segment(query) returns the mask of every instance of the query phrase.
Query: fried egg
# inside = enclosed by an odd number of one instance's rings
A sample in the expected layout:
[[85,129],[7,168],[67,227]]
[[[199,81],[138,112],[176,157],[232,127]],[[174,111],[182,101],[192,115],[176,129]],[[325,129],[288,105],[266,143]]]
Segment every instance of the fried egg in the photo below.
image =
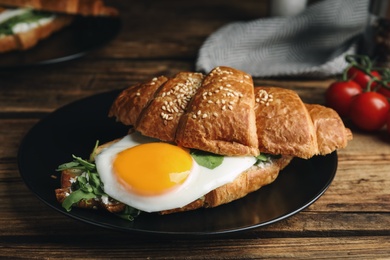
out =
[[115,199],[134,208],[147,212],[154,212],[182,207],[200,198],[212,190],[232,181],[244,171],[256,163],[255,157],[224,157],[222,164],[213,169],[206,168],[198,164],[193,158],[188,150],[169,143],[162,142],[158,140],[143,136],[138,133],[132,133],[105,149],[95,157],[96,167],[104,186],[105,193]]

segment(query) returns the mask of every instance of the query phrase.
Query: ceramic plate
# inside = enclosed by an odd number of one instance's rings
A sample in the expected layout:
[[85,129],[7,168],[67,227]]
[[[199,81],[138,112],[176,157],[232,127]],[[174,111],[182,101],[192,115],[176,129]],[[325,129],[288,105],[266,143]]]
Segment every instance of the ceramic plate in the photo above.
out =
[[119,18],[99,17],[76,17],[75,21],[69,26],[55,33],[48,38],[41,41],[33,48],[25,51],[17,51],[1,54],[0,55],[0,69],[9,69],[37,65],[51,64],[70,60],[81,57],[90,51],[102,46],[107,43],[115,37],[121,28],[121,22]]
[[126,221],[110,213],[75,208],[67,213],[56,200],[54,190],[60,186],[59,178],[53,180],[52,175],[60,176],[55,170],[59,164],[70,161],[73,154],[84,158],[88,157],[97,140],[103,143],[122,136],[126,134],[127,128],[107,116],[107,112],[114,99],[120,91],[113,91],[96,95],[77,101],[59,109],[46,117],[33,127],[25,137],[19,150],[18,161],[21,176],[26,184],[37,197],[54,209],[72,218],[91,224],[115,230],[159,234],[199,235],[222,234],[248,230],[271,224],[291,216],[301,211],[317,200],[326,190],[331,183],[335,175],[337,167],[337,156],[335,152],[326,156],[316,156],[309,160],[294,159],[290,165],[282,171],[275,182],[237,201],[211,209],[201,209],[189,212],[161,216],[157,214],[143,213],[132,222]]

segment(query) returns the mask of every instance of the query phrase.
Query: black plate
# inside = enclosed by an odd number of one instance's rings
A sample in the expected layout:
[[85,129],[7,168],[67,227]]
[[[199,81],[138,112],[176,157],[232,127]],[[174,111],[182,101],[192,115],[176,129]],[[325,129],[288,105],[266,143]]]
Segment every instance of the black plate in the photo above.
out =
[[81,57],[90,51],[107,43],[115,37],[121,28],[121,22],[119,18],[103,17],[85,17],[77,16],[71,25],[55,33],[46,39],[42,40],[34,47],[25,51],[16,51],[0,54],[0,69],[6,69],[17,68],[35,65],[51,64],[70,60]]
[[21,175],[27,185],[40,199],[53,208],[68,216],[88,223],[107,228],[126,231],[163,234],[202,235],[218,234],[242,231],[267,225],[284,219],[304,209],[318,199],[326,190],[334,178],[337,166],[337,156],[335,152],[326,156],[318,156],[308,160],[294,159],[290,165],[282,171],[275,182],[241,199],[228,204],[211,209],[203,209],[182,213],[161,216],[156,214],[143,213],[133,222],[125,221],[112,214],[76,208],[67,213],[56,201],[54,191],[60,185],[59,180],[51,177],[55,172],[56,167],[62,163],[70,161],[72,153],[87,159],[97,139],[102,143],[126,135],[127,128],[107,117],[107,112],[112,102],[119,92],[113,91],[92,96],[73,103],[61,108],[48,116],[33,127],[25,137],[19,150],[18,162]]

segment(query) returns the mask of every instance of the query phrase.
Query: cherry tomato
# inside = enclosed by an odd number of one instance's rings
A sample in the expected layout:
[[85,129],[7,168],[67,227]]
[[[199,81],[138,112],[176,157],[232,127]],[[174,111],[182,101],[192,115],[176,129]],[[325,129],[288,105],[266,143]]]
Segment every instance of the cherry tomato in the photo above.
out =
[[345,117],[343,116],[348,116],[350,104],[354,96],[362,93],[362,88],[354,81],[349,80],[347,81],[337,81],[331,84],[327,90],[325,94],[326,104],[337,112],[338,112],[340,116]]
[[353,123],[360,128],[364,130],[370,131],[374,131],[380,129],[385,125],[389,111],[390,105],[387,99],[382,95],[378,93],[374,92],[365,92],[358,95],[353,98],[350,107],[350,117]]
[[[360,85],[362,89],[366,89],[368,84],[372,78],[373,77],[375,77],[380,78],[380,74],[376,71],[371,71],[371,75],[373,76],[368,75],[364,72],[359,69],[360,68],[354,67],[352,67],[348,69],[347,74],[348,78],[354,81]],[[379,83],[373,82],[371,86],[371,89],[375,87]]]
[[384,87],[380,87],[377,92],[383,95],[388,98],[390,98],[390,89],[388,89]]
[[387,131],[390,135],[390,113],[388,113],[387,118]]

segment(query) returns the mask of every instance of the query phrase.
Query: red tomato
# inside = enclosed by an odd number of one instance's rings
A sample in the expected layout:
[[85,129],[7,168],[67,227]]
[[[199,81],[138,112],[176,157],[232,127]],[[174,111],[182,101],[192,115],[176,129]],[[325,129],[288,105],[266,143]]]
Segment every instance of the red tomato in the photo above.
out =
[[388,89],[384,87],[380,87],[377,92],[383,95],[388,98],[390,98],[390,89]]
[[390,135],[390,111],[387,116],[387,131]]
[[[375,77],[380,78],[380,74],[376,71],[371,71],[371,74],[372,76],[366,74],[366,73],[355,67],[352,67],[348,69],[347,74],[348,78],[354,81],[360,85],[362,89],[366,89],[368,84],[372,78],[373,77]],[[373,82],[371,88],[371,89],[377,85],[377,83],[375,82]]]
[[353,98],[351,103],[350,110],[350,117],[353,123],[360,128],[364,130],[371,131],[377,130],[381,128],[385,125],[390,108],[390,105],[387,99],[382,95],[375,92],[365,92],[358,95]]
[[331,84],[327,90],[325,94],[326,104],[337,112],[338,112],[340,116],[348,116],[349,109],[352,98],[356,95],[362,93],[362,88],[355,82],[350,80],[348,81],[337,81]]

